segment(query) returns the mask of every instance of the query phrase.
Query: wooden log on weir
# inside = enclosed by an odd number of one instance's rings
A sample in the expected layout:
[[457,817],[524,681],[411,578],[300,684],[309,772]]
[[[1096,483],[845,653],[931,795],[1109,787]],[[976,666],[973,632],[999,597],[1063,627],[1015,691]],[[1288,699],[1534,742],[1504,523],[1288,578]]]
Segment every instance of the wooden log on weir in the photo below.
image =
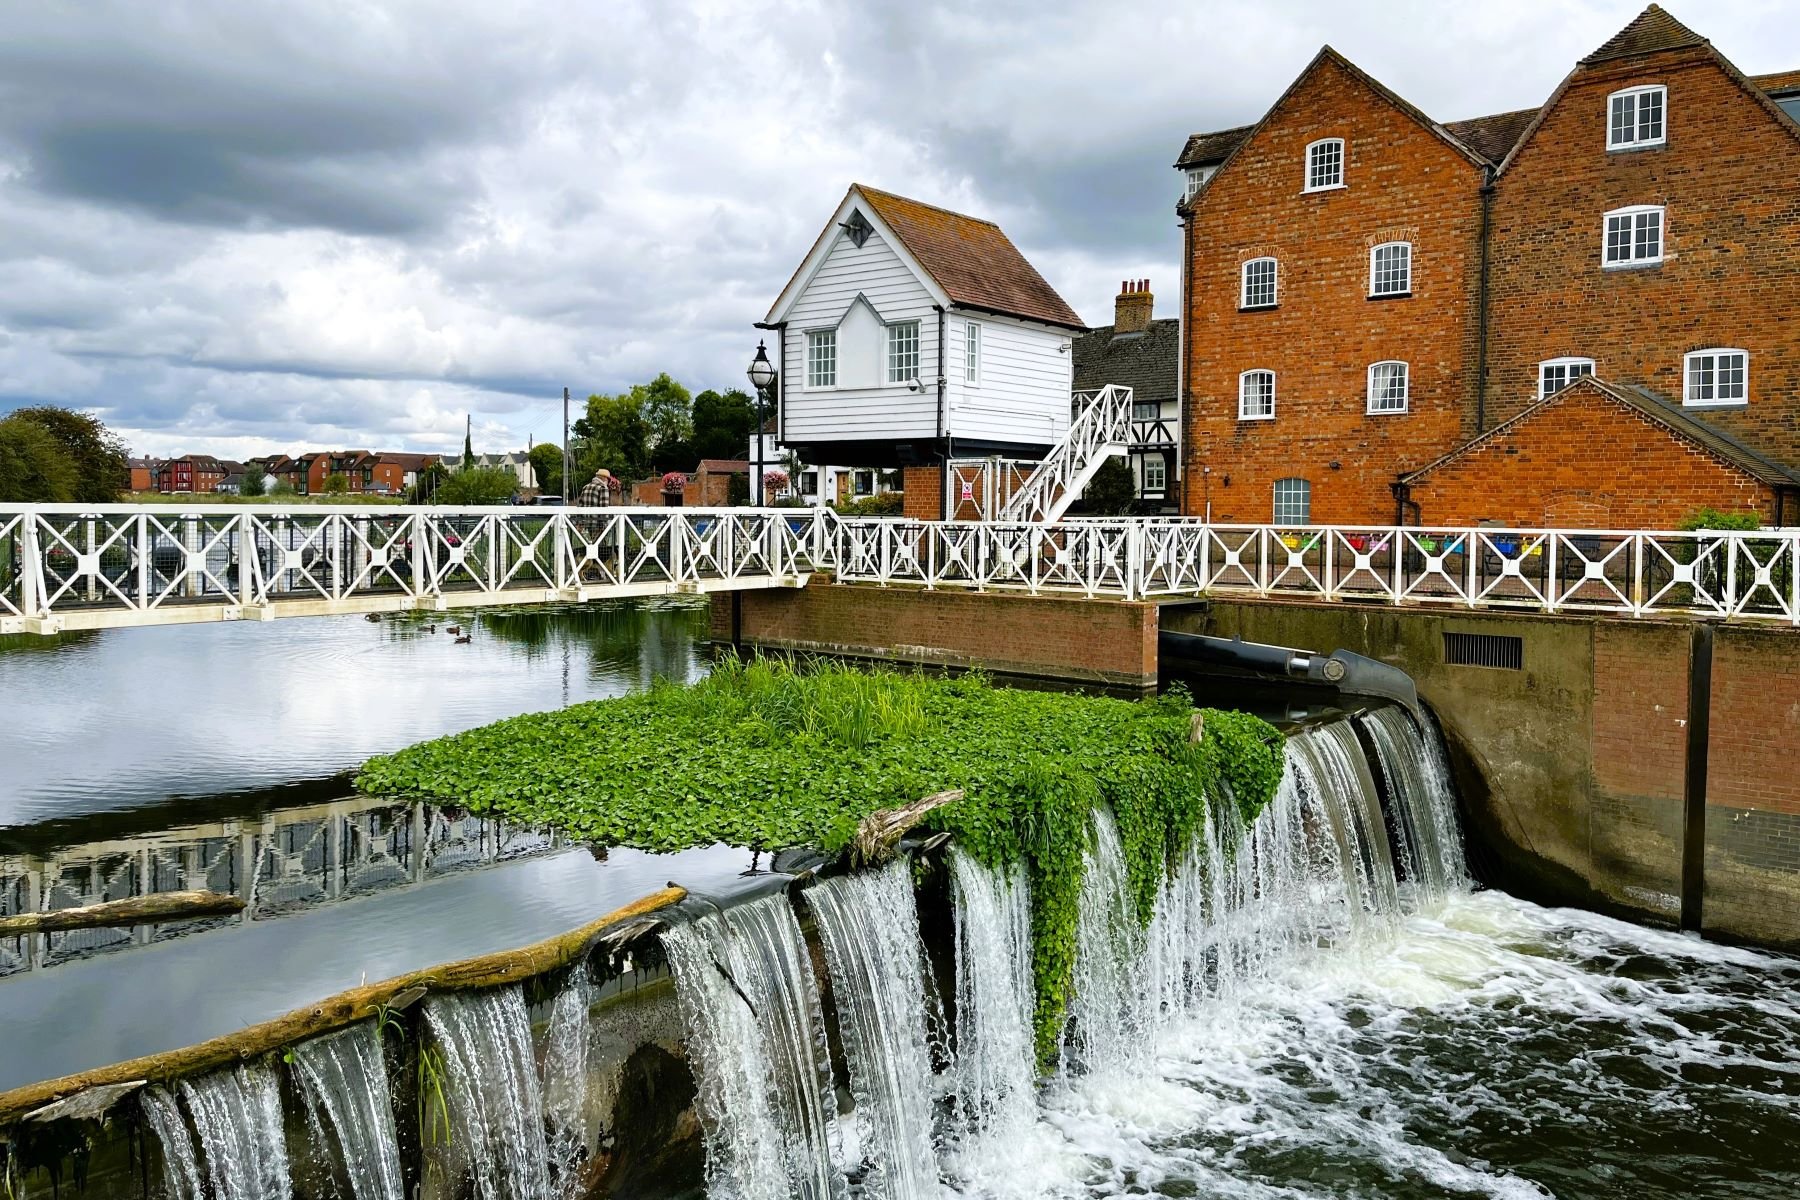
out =
[[878,810],[863,818],[850,845],[850,860],[855,867],[878,865],[892,857],[902,837],[922,822],[931,811],[944,805],[962,800],[965,792],[958,789],[934,794],[895,808]]
[[306,1039],[372,1018],[410,992],[437,992],[480,989],[514,983],[576,962],[601,938],[616,927],[677,903],[688,895],[684,888],[670,885],[579,928],[531,945],[428,968],[391,979],[351,989],[271,1020],[196,1045],[142,1057],[0,1093],[0,1128],[8,1127],[35,1110],[88,1089],[145,1080],[164,1081],[253,1059]]
[[84,906],[0,917],[0,936],[15,936],[89,928],[129,926],[237,913],[245,907],[245,901],[237,895],[207,891],[170,891]]

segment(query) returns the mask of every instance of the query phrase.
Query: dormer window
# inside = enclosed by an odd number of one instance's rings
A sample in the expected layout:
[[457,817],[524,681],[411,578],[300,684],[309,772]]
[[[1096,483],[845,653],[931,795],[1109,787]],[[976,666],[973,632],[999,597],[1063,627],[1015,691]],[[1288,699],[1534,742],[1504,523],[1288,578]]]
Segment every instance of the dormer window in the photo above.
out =
[[1217,165],[1189,168],[1185,173],[1184,200],[1190,198],[1197,193],[1200,188],[1217,170]]
[[1608,150],[1634,149],[1665,144],[1666,86],[1654,85],[1629,88],[1610,94],[1608,101]]
[[1343,187],[1345,142],[1342,138],[1321,139],[1308,145],[1306,149],[1306,182],[1304,190],[1309,192]]

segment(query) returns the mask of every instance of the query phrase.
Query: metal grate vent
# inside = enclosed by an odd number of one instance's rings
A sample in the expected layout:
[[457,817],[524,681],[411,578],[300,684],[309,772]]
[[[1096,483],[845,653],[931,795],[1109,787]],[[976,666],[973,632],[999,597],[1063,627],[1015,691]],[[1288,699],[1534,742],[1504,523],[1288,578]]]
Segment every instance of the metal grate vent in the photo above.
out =
[[1510,670],[1522,670],[1522,638],[1514,636],[1444,632],[1444,660],[1447,664],[1476,666]]

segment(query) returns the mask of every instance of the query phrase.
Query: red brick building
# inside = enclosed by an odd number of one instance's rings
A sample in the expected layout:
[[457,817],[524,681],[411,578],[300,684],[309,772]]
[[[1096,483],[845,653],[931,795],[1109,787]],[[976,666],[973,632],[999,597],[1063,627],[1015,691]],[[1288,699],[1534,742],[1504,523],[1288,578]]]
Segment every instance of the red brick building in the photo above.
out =
[[326,481],[334,475],[343,476],[348,493],[399,495],[415,484],[420,471],[441,460],[438,455],[349,450],[334,452],[311,452],[293,456],[277,456],[268,460],[266,472],[301,494],[323,494],[326,490]]
[[[1793,517],[1791,465],[1800,461],[1800,221],[1791,180],[1800,165],[1800,73],[1749,79],[1693,32],[1653,5],[1604,46],[1580,61],[1544,106],[1448,124],[1436,122],[1326,47],[1257,125],[1191,137],[1182,155],[1185,270],[1185,511],[1220,521],[1319,523],[1450,521],[1452,513],[1490,513],[1525,523],[1581,523],[1556,514],[1609,514],[1606,522],[1669,526],[1697,507],[1758,507],[1767,521]],[[1743,473],[1688,472],[1674,485],[1657,472],[1694,459],[1695,439],[1731,445],[1770,467],[1747,492]],[[1483,436],[1584,374],[1597,374],[1613,386],[1534,413],[1500,439]],[[1527,442],[1532,471],[1516,470]]]
[[236,464],[228,463],[208,455],[185,455],[158,462],[154,470],[155,490],[165,493],[212,493],[227,476],[242,469]]

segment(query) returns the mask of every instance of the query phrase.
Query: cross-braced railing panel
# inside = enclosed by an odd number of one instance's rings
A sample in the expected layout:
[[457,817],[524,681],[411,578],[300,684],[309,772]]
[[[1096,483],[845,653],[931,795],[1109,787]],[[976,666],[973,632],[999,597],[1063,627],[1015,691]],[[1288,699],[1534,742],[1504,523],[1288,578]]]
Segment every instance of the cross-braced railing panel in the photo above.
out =
[[1001,507],[998,516],[1002,522],[1045,522],[1057,519],[1077,496],[1100,463],[1113,454],[1127,451],[1131,435],[1132,389],[1110,384],[1096,391],[1077,393],[1074,398],[1075,413],[1068,432]]

